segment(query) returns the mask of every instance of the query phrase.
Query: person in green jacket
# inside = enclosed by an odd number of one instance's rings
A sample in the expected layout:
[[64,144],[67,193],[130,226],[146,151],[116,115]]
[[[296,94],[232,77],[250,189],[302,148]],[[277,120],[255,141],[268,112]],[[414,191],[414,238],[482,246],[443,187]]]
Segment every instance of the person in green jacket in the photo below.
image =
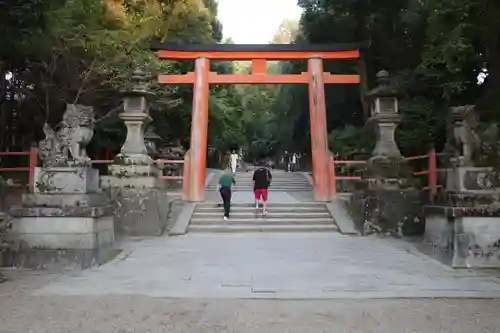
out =
[[229,218],[231,202],[232,189],[232,185],[236,184],[234,176],[231,169],[229,168],[219,177],[219,190],[223,201],[224,211],[224,220],[228,220]]

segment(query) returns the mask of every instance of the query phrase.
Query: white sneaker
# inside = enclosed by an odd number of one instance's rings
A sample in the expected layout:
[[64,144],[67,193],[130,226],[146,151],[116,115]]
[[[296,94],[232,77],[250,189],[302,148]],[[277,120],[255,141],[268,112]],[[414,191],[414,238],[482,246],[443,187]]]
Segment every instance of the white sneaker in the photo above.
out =
[[227,221],[228,219],[228,217],[224,216],[224,220]]

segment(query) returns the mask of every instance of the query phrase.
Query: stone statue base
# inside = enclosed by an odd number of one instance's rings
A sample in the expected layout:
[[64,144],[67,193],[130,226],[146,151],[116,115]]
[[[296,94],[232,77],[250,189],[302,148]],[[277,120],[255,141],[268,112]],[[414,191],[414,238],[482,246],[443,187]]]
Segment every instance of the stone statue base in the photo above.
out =
[[483,167],[473,167],[462,166],[458,167],[452,168],[446,170],[446,191],[456,193],[481,194],[500,194],[500,180],[497,174],[493,170],[493,168]]
[[424,244],[430,255],[455,268],[500,268],[500,209],[486,206],[466,207],[438,206],[426,206],[424,210],[426,222]]
[[97,193],[100,191],[99,186],[99,174],[98,170],[88,167],[56,167],[44,168],[36,167],[34,174],[34,193],[57,194],[74,194]]
[[423,207],[426,221],[424,244],[425,248],[431,255],[456,268],[500,268],[500,183],[496,174],[492,168],[482,167],[459,166],[445,170],[446,187],[443,195],[435,205]]
[[109,258],[115,239],[112,208],[109,204],[106,195],[98,192],[98,173],[90,168],[39,168],[35,180],[47,187],[39,187],[36,193],[23,195],[22,206],[12,208],[10,213],[13,217],[13,224],[10,236],[19,246],[19,250],[11,256],[11,264],[18,266],[37,268],[51,266],[75,266],[83,268],[102,263]]

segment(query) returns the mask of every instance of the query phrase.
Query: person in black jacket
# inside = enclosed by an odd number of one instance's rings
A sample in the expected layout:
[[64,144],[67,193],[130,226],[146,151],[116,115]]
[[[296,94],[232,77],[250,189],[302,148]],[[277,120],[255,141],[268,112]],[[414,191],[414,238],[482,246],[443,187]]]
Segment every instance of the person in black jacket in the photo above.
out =
[[254,171],[253,178],[254,189],[255,199],[255,209],[258,210],[260,202],[262,202],[263,208],[263,215],[267,214],[268,190],[272,180],[272,176],[270,171],[265,167],[263,163],[259,163],[260,167]]

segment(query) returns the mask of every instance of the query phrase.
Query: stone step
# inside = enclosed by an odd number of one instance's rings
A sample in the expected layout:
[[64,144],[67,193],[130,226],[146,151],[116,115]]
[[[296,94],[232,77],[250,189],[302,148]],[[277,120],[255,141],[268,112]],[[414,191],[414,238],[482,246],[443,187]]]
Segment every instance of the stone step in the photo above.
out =
[[[270,189],[279,187],[284,188],[312,188],[314,187],[308,184],[285,184],[287,183],[279,184],[274,183],[270,185]],[[237,183],[237,184],[232,186],[235,188],[253,188],[254,184],[252,183],[245,184],[241,183]],[[214,185],[209,185],[208,188],[218,188],[218,184],[212,184]]]
[[[306,179],[302,179],[292,178],[290,179],[284,178],[279,179],[281,178],[275,179],[274,177],[271,181],[271,182],[276,183],[283,183],[287,182],[299,184],[306,183],[304,184],[309,184],[309,183]],[[244,179],[240,179],[237,178],[234,180],[238,183],[252,183],[253,181],[253,179],[252,178]]]
[[[310,184],[307,180],[297,179],[272,179],[272,183],[291,184]],[[239,179],[235,179],[236,183],[253,183],[253,180],[251,179],[245,180]]]
[[[310,201],[306,201],[304,202],[279,202],[281,203],[273,202],[269,202],[268,206],[270,210],[279,207],[285,207],[283,208],[292,207],[298,207],[302,208],[311,207],[320,207],[326,209],[325,203]],[[222,203],[218,202],[201,202],[196,204],[196,209],[207,207],[222,207]],[[231,208],[240,207],[249,207],[253,208],[255,203],[241,203],[243,202],[238,203],[236,202],[231,204]]]
[[[298,206],[280,207],[273,206],[269,203],[269,207],[273,207],[270,213],[320,213],[324,212],[329,213],[325,207],[318,206],[302,207]],[[194,213],[201,213],[199,214],[210,213],[218,213],[222,212],[222,202],[220,206],[216,206],[208,207],[209,206],[201,207],[197,207]],[[240,207],[242,206],[232,206],[232,212],[245,213],[252,213],[256,210],[253,206]]]
[[[231,215],[228,221],[229,224],[235,224],[239,223],[244,224],[253,224],[257,223],[270,224],[278,224],[280,225],[291,224],[289,225],[302,224],[306,225],[311,224],[334,224],[333,219],[329,216],[324,217],[308,218],[292,217],[294,218],[275,217],[269,216],[265,217],[261,216],[256,216],[242,217]],[[215,224],[224,223],[223,214],[219,214],[219,216],[215,217],[191,217],[191,224]]]
[[[271,182],[274,183],[291,183],[300,184],[304,183],[305,184],[309,184],[309,182],[307,180],[303,179],[275,179],[273,178]],[[249,179],[236,179],[234,180],[238,183],[252,183],[253,181],[251,178]]]
[[[328,211],[299,212],[293,211],[288,212],[284,211],[277,211],[273,210],[268,212],[267,217],[270,218],[300,218],[304,219],[315,218],[332,218]],[[231,216],[236,218],[237,217],[246,217],[253,218],[262,215],[262,210],[260,209],[257,211],[249,211],[231,210]],[[208,218],[213,217],[219,217],[223,212],[222,208],[221,210],[208,212],[204,211],[195,211],[192,218],[204,217]]]
[[[311,192],[312,188],[303,187],[293,188],[272,187],[267,190],[270,192]],[[248,186],[250,187],[237,187],[233,188],[233,191],[240,191],[240,192],[244,191],[248,191],[253,192],[253,191],[252,187]],[[207,191],[213,191],[215,192],[219,190],[216,188],[207,188]]]
[[[277,184],[272,184],[269,188],[269,190],[284,189],[313,189],[313,187],[309,185],[289,185],[285,184],[281,185]],[[252,190],[253,188],[253,184],[239,184],[231,186],[235,189],[248,189]],[[211,185],[207,187],[207,189],[216,190],[218,189],[218,185]]]
[[255,232],[338,232],[337,226],[333,224],[326,225],[322,224],[288,225],[278,225],[274,224],[261,225],[257,224],[237,225],[218,224],[214,225],[190,225],[188,229],[189,232],[204,233],[232,233]]
[[[284,187],[311,187],[313,186],[308,183],[298,183],[282,182],[284,183],[276,182],[271,182],[271,187],[281,186]],[[253,187],[253,182],[235,182],[237,183],[233,186],[239,187],[237,186],[244,187]],[[215,183],[216,184],[212,184],[208,186],[210,187],[216,187],[219,185]]]

